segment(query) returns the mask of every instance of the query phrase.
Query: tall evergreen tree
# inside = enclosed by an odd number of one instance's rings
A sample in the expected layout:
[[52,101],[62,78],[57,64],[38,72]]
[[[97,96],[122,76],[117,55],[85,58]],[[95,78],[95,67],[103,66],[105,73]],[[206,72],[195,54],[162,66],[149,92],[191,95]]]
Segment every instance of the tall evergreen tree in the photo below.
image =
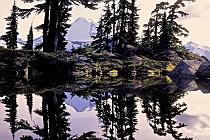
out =
[[128,17],[128,32],[126,37],[127,39],[127,41],[130,45],[137,46],[137,42],[138,38],[137,36],[138,34],[137,30],[139,29],[138,21],[139,17],[138,13],[137,13],[139,9],[136,6],[136,0],[131,0],[131,2],[128,6],[128,8],[130,11],[131,12],[127,14],[129,14]]
[[116,12],[117,16],[116,14],[117,18],[116,16],[117,21],[116,30],[117,30],[116,41],[116,45],[115,52],[119,53],[123,53],[121,52],[122,50],[122,45],[126,43],[125,37],[126,33],[126,32],[125,28],[127,23],[125,19],[126,19],[126,1],[128,0],[120,0],[118,4],[119,6],[119,7]]
[[104,29],[103,25],[104,27],[103,22],[102,17],[101,17],[98,23],[99,24],[97,28],[96,26],[97,30],[97,32],[96,36],[93,37],[94,41],[93,40],[92,45],[95,49],[99,49],[100,51],[103,50],[104,42],[103,38],[104,36]]
[[59,7],[58,22],[57,26],[58,30],[57,35],[58,33],[58,42],[56,51],[57,50],[65,50],[65,45],[66,47],[67,43],[65,39],[65,37],[67,33],[67,29],[70,28],[70,24],[68,24],[69,19],[71,16],[71,14],[69,13],[72,9],[71,5],[72,5],[70,1],[68,0],[63,0],[62,2],[61,0]]
[[105,33],[104,40],[105,44],[104,49],[108,51],[112,51],[109,49],[111,49],[110,45],[111,41],[110,36],[112,29],[112,23],[111,19],[112,15],[109,3],[107,3],[104,10],[105,13],[103,17],[104,29],[104,35]]
[[[185,17],[189,15],[189,14],[185,12],[180,10],[181,8],[185,7],[185,0],[177,0],[175,3],[170,6],[169,5],[169,10],[167,19],[169,23],[171,32],[173,33],[173,36],[170,36],[174,38],[172,39],[174,43],[174,45],[170,46],[170,49],[176,51],[180,51],[178,50],[183,49],[182,44],[181,46],[181,41],[177,38],[180,36],[184,36],[184,37],[188,36],[189,31],[184,27],[183,26],[182,24],[178,24],[176,20],[181,17]],[[192,2],[196,1],[194,0],[188,0],[186,1]]]
[[11,14],[9,17],[5,18],[8,23],[7,22],[7,27],[5,28],[9,31],[6,32],[6,35],[3,35],[2,38],[6,43],[7,48],[12,49],[16,49],[17,47],[17,36],[19,33],[17,31],[18,24],[17,19],[18,18],[17,15],[18,8],[17,8],[15,0],[14,1],[14,3],[12,7]]
[[27,36],[27,40],[26,45],[22,48],[25,50],[33,50],[33,27],[32,24],[29,30],[29,34]]
[[104,10],[102,11],[104,11],[104,15],[100,18],[99,22],[99,26],[97,28],[97,33],[95,37],[94,38],[94,42],[93,40],[92,44],[95,48],[99,48],[101,50],[111,51],[111,48],[110,43],[112,42],[110,38],[110,36],[112,29],[112,24],[111,17],[112,15],[111,10],[109,4],[110,3],[107,3]]
[[151,12],[151,16],[148,23],[143,25],[145,26],[143,27],[147,28],[143,31],[143,34],[144,36],[142,40],[144,49],[151,55],[152,55],[156,54],[159,50],[158,46],[160,34],[160,29],[162,25],[163,16],[163,12],[167,10],[169,3],[167,2],[163,2],[156,4],[156,5],[155,9]]
[[175,47],[177,44],[176,40],[178,39],[175,36],[171,26],[170,27],[170,23],[167,20],[166,13],[165,11],[164,16],[162,22],[161,32],[159,42],[158,49],[160,54],[165,52],[172,48],[176,48]]
[[168,7],[169,3],[167,2],[161,2],[158,4],[156,4],[156,8],[153,10],[151,14],[152,14],[153,22],[153,36],[152,38],[153,42],[152,46],[155,53],[159,51],[158,45],[159,41],[160,28],[162,24],[163,20],[162,22],[163,18],[163,11],[166,11]]
[[153,31],[152,26],[153,22],[152,24],[153,19],[151,18],[150,18],[148,23],[143,25],[144,28],[147,28],[143,30],[143,34],[141,48],[140,47],[141,51],[140,53],[142,53],[142,54],[151,56],[154,52],[153,51],[153,47],[152,42],[153,44],[152,37],[152,33]]

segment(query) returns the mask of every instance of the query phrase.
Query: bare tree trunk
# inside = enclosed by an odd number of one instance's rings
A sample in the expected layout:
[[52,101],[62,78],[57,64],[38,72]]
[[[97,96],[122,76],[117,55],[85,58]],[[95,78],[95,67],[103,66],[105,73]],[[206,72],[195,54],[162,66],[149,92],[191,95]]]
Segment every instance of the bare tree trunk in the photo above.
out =
[[48,42],[49,52],[54,52],[56,50],[57,46],[57,29],[58,13],[58,9],[59,1],[57,0],[51,0],[51,4],[50,17],[49,31],[48,38]]
[[49,12],[50,0],[46,0],[45,5],[45,13],[44,22],[43,37],[43,51],[45,52],[49,52],[47,38],[48,34],[49,22]]

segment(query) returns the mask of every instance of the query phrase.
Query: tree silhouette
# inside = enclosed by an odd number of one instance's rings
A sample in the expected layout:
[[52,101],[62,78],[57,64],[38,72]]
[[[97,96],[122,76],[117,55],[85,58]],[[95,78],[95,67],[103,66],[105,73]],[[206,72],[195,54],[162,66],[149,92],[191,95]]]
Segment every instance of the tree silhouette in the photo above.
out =
[[27,103],[26,101],[26,103],[28,107],[28,109],[30,116],[32,115],[33,101],[33,94],[27,94],[25,95]]
[[[72,137],[69,132],[70,132],[70,124],[68,120],[69,112],[66,111],[66,106],[64,103],[66,96],[64,93],[60,94],[57,94],[53,91],[47,91],[41,95],[42,99],[42,109],[36,109],[34,112],[39,115],[43,118],[43,128],[39,127],[36,123],[34,126],[30,126],[30,125],[26,120],[22,120],[18,122],[19,130],[22,129],[30,130],[34,133],[41,137],[45,140],[52,139],[70,139],[70,137]],[[27,138],[34,138],[30,136],[23,136],[21,137],[22,139]],[[30,96],[28,94],[27,99],[30,100],[31,100]]]
[[4,100],[3,98],[1,102],[4,104],[5,104],[6,110],[5,109],[6,113],[6,115],[7,117],[3,120],[9,123],[10,124],[10,128],[12,135],[13,139],[15,138],[15,134],[17,131],[17,106],[18,108],[17,99],[16,101],[17,96],[14,94],[10,94],[12,95],[5,96]]
[[93,37],[94,41],[90,44],[96,49],[99,49],[100,51],[103,50],[104,42],[103,38],[104,36],[104,30],[103,25],[104,27],[102,18],[101,16],[99,23],[98,21],[99,24],[97,28],[97,32],[96,36]]
[[[101,127],[103,131],[103,136],[112,140],[119,139],[131,139],[129,140],[135,139],[133,136],[137,129],[135,127],[137,123],[137,119],[136,116],[138,113],[136,103],[137,101],[134,96],[126,96],[126,94],[123,89],[118,87],[116,90],[111,91],[102,93],[100,92],[95,92],[94,96],[94,100],[96,104],[97,115],[99,119],[99,122],[102,123]],[[118,137],[115,137],[115,131],[116,132],[116,136]]]
[[29,32],[29,34],[27,36],[27,40],[26,45],[22,48],[25,50],[33,50],[33,26],[31,25]]
[[16,5],[16,4],[15,0],[14,3],[12,7],[11,13],[12,14],[8,17],[4,19],[8,22],[7,25],[6,29],[9,30],[6,33],[6,35],[2,35],[1,37],[6,43],[7,48],[12,49],[16,49],[17,47],[17,36],[19,33],[17,31],[18,24],[17,19],[18,19],[17,14],[18,9]]
[[164,135],[171,134],[175,139],[179,140],[184,139],[193,139],[191,138],[183,137],[183,133],[177,131],[181,128],[187,126],[183,123],[179,123],[174,119],[177,115],[181,115],[187,108],[185,103],[178,103],[176,102],[186,94],[176,89],[173,89],[171,85],[164,84],[160,84],[158,85],[154,85],[142,90],[141,93],[142,104],[143,110],[142,112],[146,114],[149,124],[153,129],[155,134],[157,134],[161,136],[166,136]]
[[97,33],[95,37],[94,38],[93,36],[94,40],[92,43],[93,47],[97,48],[96,49],[109,51],[110,53],[111,49],[110,43],[112,42],[110,38],[110,36],[112,29],[112,22],[111,17],[112,15],[111,10],[109,4],[110,3],[107,3],[104,10],[104,15],[100,18],[99,25],[97,28]]
[[68,24],[69,19],[71,16],[71,14],[69,13],[72,9],[71,5],[73,4],[68,0],[63,0],[62,2],[61,0],[59,7],[58,20],[58,24],[57,26],[58,30],[57,34],[58,38],[58,42],[56,50],[65,50],[65,46],[67,45],[67,41],[66,41],[65,37],[67,33],[67,31],[70,26],[69,22]]
[[128,5],[128,10],[129,8],[130,12],[128,12],[128,31],[126,36],[127,40],[127,41],[129,44],[130,45],[135,46],[135,48],[138,44],[138,31],[139,27],[138,22],[139,17],[138,12],[139,10],[136,5],[136,0],[131,0],[131,1]]

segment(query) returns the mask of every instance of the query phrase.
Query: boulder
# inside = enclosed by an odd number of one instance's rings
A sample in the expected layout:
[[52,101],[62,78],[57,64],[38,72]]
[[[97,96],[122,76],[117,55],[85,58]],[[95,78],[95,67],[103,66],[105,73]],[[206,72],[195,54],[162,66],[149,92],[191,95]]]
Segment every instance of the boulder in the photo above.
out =
[[203,78],[209,78],[210,76],[210,62],[208,61],[203,62],[200,66],[199,65],[198,72],[197,73],[198,77]]
[[191,78],[197,78],[197,75],[196,74],[198,69],[202,63],[201,61],[193,60],[181,60],[177,65],[170,73],[169,75],[172,77],[176,77]]
[[196,82],[198,86],[199,90],[201,90],[201,92],[207,94],[205,93],[210,93],[210,79],[199,79],[197,80],[196,81]]
[[124,45],[122,49],[123,51],[123,52],[122,56],[125,57],[134,56],[135,54],[136,49],[135,48],[134,46],[127,44],[128,45]]
[[207,94],[205,93],[210,93],[210,79],[197,79],[181,78],[172,78],[173,84],[174,82],[176,86],[179,90],[187,92],[185,91],[196,91],[200,90],[201,92]]

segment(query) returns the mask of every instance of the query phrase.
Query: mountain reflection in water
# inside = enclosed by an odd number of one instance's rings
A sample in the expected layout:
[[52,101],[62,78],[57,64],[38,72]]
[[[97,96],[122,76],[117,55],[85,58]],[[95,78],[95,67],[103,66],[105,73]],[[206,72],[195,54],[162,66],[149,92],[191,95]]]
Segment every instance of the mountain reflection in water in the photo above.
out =
[[210,94],[202,94],[199,89],[206,92],[208,88],[203,89],[208,83],[208,81],[199,81],[176,79],[172,82],[168,77],[132,77],[128,78],[98,77],[71,77],[64,79],[47,79],[42,77],[34,79],[8,79],[3,78],[0,87],[0,120],[1,125],[0,132],[0,139],[8,140],[13,139],[30,140],[37,139],[52,140],[50,139],[69,140],[97,139],[108,140],[125,139],[132,140],[136,139],[149,140],[188,140],[193,139],[198,140],[202,140],[210,139],[210,120],[209,122],[210,113],[207,108],[210,103]]

